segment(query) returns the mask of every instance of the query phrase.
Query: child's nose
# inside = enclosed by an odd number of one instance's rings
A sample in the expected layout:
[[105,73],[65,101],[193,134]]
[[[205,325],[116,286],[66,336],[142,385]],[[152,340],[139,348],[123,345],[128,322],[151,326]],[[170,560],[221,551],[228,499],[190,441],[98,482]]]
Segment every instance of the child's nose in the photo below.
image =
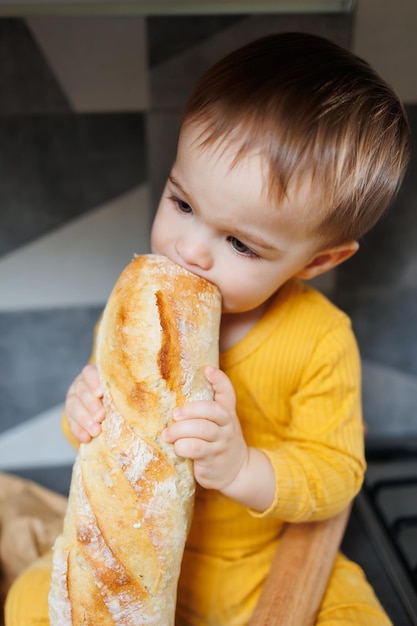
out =
[[209,242],[204,240],[200,237],[196,236],[183,236],[177,243],[177,252],[186,265],[198,267],[207,271],[212,266],[212,254]]

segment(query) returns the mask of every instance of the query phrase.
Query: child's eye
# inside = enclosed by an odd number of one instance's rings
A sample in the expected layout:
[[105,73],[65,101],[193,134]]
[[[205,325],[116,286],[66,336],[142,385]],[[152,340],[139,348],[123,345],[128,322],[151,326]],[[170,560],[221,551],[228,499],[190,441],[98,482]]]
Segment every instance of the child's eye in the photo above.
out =
[[234,251],[242,255],[253,258],[258,258],[258,255],[252,250],[242,242],[238,239],[236,237],[230,236],[228,239]]
[[181,212],[184,213],[188,214],[193,212],[192,208],[188,203],[176,196],[172,195],[170,198]]

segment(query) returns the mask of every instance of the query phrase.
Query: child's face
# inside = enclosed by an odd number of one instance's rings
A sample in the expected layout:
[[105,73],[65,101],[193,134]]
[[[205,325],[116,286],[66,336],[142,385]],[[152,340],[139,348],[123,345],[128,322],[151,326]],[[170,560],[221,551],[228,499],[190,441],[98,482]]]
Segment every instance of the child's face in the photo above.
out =
[[267,171],[260,156],[252,153],[231,167],[234,155],[233,143],[225,149],[205,148],[198,145],[199,128],[187,127],[181,132],[176,159],[162,196],[152,228],[151,245],[153,253],[161,254],[217,285],[223,296],[223,313],[242,313],[261,307],[288,279],[302,270],[317,255],[318,243],[308,232],[305,225],[308,218],[308,192],[300,191],[278,206],[272,206],[267,197]]

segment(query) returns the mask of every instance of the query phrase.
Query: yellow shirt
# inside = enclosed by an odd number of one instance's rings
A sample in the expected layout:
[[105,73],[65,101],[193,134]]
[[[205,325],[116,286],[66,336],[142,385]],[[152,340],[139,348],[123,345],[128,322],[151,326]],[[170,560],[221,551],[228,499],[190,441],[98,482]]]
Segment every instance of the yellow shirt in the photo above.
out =
[[220,366],[233,382],[237,399],[237,410],[247,444],[264,450],[273,464],[276,480],[275,498],[270,508],[261,514],[252,511],[216,492],[197,487],[194,515],[185,551],[178,591],[178,626],[244,626],[248,622],[271,564],[284,522],[315,520],[332,516],[344,508],[360,489],[365,468],[360,394],[360,360],[349,318],[318,292],[296,280],[290,280],[277,294],[263,317],[242,340],[221,355]]
[[360,359],[349,319],[323,296],[308,286],[293,279],[280,290],[264,316],[244,338],[221,356],[220,366],[233,382],[237,399],[237,411],[247,443],[264,450],[275,468],[276,486],[274,502],[263,515],[251,511],[216,492],[197,487],[194,517],[185,552],[178,594],[178,623],[196,626],[242,626],[248,622],[274,554],[283,522],[313,520],[329,517],[343,509],[360,489],[365,468],[360,393]]

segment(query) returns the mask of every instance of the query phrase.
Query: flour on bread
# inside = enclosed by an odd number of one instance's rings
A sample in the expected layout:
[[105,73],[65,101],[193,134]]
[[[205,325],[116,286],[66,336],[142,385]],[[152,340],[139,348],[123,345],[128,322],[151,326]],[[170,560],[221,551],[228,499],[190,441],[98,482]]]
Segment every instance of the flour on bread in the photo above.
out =
[[173,626],[175,619],[176,590],[185,542],[192,514],[194,481],[191,462],[177,457],[172,446],[163,440],[161,433],[170,422],[175,407],[189,401],[212,398],[212,391],[204,376],[204,366],[218,364],[218,339],[220,316],[220,296],[216,287],[165,258],[154,255],[143,255],[135,258],[121,274],[105,307],[97,338],[97,366],[104,394],[103,401],[106,414],[100,435],[87,444],[81,444],[74,467],[64,528],[54,547],[53,570],[49,598],[51,626]]

